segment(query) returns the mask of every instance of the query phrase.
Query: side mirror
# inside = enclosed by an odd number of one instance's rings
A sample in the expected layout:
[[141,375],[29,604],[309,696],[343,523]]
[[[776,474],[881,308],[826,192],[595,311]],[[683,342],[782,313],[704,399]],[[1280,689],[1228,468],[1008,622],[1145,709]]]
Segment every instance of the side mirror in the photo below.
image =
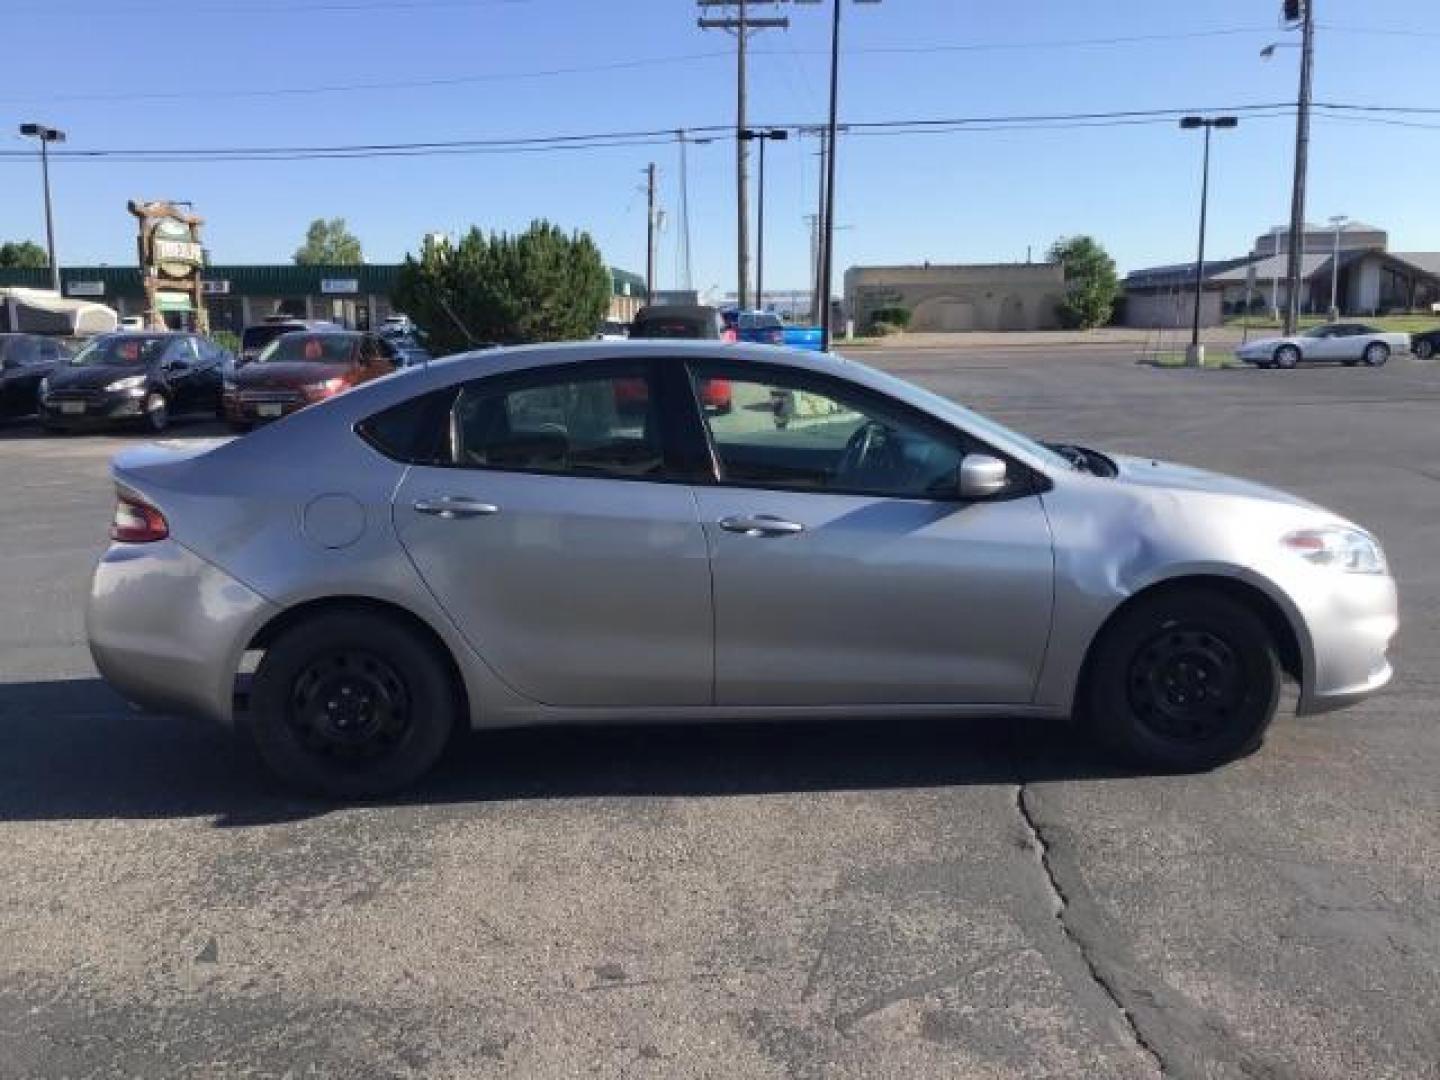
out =
[[961,497],[968,500],[985,499],[1004,491],[1008,484],[1007,465],[1003,460],[986,454],[967,454],[961,461],[958,472],[958,489]]

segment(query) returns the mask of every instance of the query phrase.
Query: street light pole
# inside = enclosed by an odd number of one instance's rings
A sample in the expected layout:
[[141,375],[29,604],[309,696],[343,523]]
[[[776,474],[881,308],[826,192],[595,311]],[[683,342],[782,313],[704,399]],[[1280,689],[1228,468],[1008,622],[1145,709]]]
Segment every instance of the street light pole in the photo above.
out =
[[1186,116],[1180,120],[1180,128],[1185,129],[1204,128],[1204,148],[1200,210],[1198,248],[1194,279],[1194,298],[1192,322],[1192,336],[1186,359],[1187,365],[1204,366],[1204,353],[1199,341],[1208,201],[1208,187],[1211,129],[1216,128],[1235,128],[1239,121],[1233,116],[1206,118],[1195,116]]
[[756,310],[763,310],[765,222],[765,179],[766,143],[773,140],[780,141],[788,140],[789,135],[787,129],[743,129],[739,136],[742,141],[759,141],[759,182],[757,217],[757,238],[755,304]]
[[51,194],[48,170],[48,145],[53,142],[63,143],[66,139],[65,132],[37,123],[23,123],[19,129],[22,136],[37,138],[39,143],[42,168],[42,179],[46,227],[47,246],[52,288],[57,294],[61,292],[60,272],[56,254],[54,235]]
[[1312,86],[1314,41],[1314,0],[1286,0],[1286,15],[1293,9],[1300,19],[1302,36],[1300,78],[1297,113],[1295,161],[1287,267],[1287,300],[1284,332],[1287,336],[1295,334],[1298,325],[1302,260]]
[[1335,215],[1329,219],[1334,228],[1334,244],[1332,256],[1332,281],[1331,300],[1329,316],[1331,321],[1337,321],[1341,315],[1338,302],[1338,276],[1341,232],[1344,225],[1348,220],[1348,215]]

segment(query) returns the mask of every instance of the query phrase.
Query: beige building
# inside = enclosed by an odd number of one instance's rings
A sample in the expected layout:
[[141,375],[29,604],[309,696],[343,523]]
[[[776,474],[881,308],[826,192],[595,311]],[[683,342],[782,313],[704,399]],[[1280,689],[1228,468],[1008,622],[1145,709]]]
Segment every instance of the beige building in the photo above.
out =
[[858,330],[864,331],[875,309],[898,306],[910,310],[912,331],[1020,330],[1050,329],[1060,327],[1058,309],[1065,296],[1064,270],[1059,263],[1018,263],[1014,264],[926,265],[850,268],[845,274],[845,305]]

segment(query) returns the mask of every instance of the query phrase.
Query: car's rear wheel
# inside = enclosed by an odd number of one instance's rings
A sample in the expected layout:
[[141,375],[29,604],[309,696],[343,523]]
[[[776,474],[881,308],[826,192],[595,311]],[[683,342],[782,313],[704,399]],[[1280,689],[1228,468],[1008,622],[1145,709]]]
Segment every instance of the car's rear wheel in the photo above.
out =
[[359,610],[319,615],[288,628],[266,651],[253,680],[249,727],[263,760],[281,779],[298,788],[331,797],[362,798],[389,794],[414,782],[434,765],[445,749],[457,717],[456,695],[447,666],[429,643],[395,619]]
[[1276,366],[1283,369],[1294,369],[1301,358],[1300,350],[1294,345],[1285,345],[1278,348],[1274,354],[1274,361]]
[[1422,360],[1429,360],[1435,353],[1435,345],[1431,341],[1422,339],[1416,342],[1414,348],[1414,353],[1416,357]]
[[159,433],[167,429],[169,425],[169,404],[164,395],[158,392],[153,392],[146,396],[144,404],[144,422],[150,432]]
[[1390,356],[1390,349],[1388,345],[1382,342],[1373,342],[1366,347],[1363,356],[1364,362],[1368,365],[1374,367],[1384,366]]
[[1231,597],[1195,588],[1171,589],[1133,604],[1108,626],[1094,648],[1081,689],[1081,711],[1099,737],[1112,748],[1146,766],[1175,771],[1197,771],[1213,768],[1258,748],[1277,708],[1282,677],[1276,644],[1261,617]]

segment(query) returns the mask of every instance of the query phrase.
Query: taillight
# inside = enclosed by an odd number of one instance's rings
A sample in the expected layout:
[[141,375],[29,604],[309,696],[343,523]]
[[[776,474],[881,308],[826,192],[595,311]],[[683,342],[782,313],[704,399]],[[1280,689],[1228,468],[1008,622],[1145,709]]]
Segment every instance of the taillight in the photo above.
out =
[[146,543],[165,539],[169,536],[167,520],[159,510],[133,496],[123,494],[118,495],[109,537],[114,541],[124,543]]

